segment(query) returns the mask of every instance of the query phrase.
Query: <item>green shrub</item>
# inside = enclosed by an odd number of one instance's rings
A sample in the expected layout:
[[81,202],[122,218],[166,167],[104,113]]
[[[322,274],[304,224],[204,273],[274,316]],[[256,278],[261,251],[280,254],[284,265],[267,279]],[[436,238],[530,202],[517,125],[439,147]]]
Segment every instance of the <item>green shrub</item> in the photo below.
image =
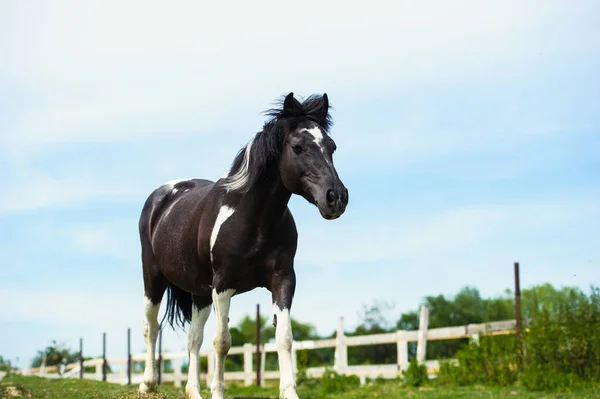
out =
[[405,386],[414,387],[419,387],[425,385],[428,381],[427,367],[423,364],[419,364],[416,359],[412,359],[409,364],[408,368],[402,373],[402,382]]
[[351,389],[357,389],[360,385],[360,380],[358,376],[352,375],[347,376],[338,374],[330,369],[326,369],[321,379],[321,389],[326,393],[332,393],[345,392]]
[[481,384],[504,386],[513,384],[517,379],[515,337],[511,335],[495,336],[482,335],[478,342],[473,342],[456,353],[455,361],[442,361],[440,365],[439,378],[441,383],[460,385]]
[[600,382],[600,333],[600,289],[592,287],[589,297],[577,289],[565,289],[551,293],[551,301],[533,292],[528,305],[530,319],[522,333],[522,339],[519,345],[514,335],[496,336],[481,336],[479,343],[472,343],[458,351],[454,361],[441,362],[439,376],[440,383],[460,385],[480,384],[505,386],[512,384],[518,380],[526,389],[536,391],[572,391]]
[[551,308],[545,307],[541,304],[529,324],[528,329],[523,335],[523,372],[521,378],[523,385],[530,390],[543,390],[550,391],[565,390],[570,391],[600,380],[600,312],[600,289],[592,287],[590,297],[578,290],[570,290],[562,301]]

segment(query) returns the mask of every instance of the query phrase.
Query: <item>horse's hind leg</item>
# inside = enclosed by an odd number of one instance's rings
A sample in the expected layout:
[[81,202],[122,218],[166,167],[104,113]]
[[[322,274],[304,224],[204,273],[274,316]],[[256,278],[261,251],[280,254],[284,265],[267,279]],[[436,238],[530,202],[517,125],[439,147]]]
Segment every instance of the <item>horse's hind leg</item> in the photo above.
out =
[[159,330],[158,315],[161,301],[167,286],[167,282],[158,270],[150,247],[142,241],[142,253],[144,284],[144,335],[147,351],[143,381],[138,388],[141,393],[153,391],[156,389],[157,375],[155,368],[155,348]]
[[212,297],[201,297],[193,296],[192,316],[191,325],[188,334],[189,370],[188,371],[188,380],[186,384],[186,394],[189,399],[202,399],[200,392],[200,349],[203,341],[204,333],[204,328],[211,311]]

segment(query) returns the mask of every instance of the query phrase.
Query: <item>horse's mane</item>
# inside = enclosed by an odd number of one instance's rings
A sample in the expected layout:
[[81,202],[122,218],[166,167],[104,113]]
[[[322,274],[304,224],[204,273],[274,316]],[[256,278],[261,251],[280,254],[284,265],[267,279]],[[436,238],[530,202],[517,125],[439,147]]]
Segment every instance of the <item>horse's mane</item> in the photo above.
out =
[[326,96],[318,95],[312,95],[300,102],[294,98],[295,106],[291,109],[284,107],[285,96],[277,102],[277,106],[262,113],[270,117],[265,123],[262,130],[258,132],[250,142],[239,151],[234,160],[227,176],[221,180],[222,186],[229,191],[246,192],[266,170],[269,166],[279,161],[284,137],[284,122],[288,122],[291,129],[307,119],[319,124],[324,133],[328,134],[332,125],[332,117],[325,111],[325,107],[330,108]]

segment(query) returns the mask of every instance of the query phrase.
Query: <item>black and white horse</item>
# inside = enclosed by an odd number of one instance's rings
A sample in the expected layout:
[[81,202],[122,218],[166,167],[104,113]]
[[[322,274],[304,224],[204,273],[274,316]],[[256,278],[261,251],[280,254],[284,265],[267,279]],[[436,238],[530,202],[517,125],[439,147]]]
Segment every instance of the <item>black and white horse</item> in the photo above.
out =
[[145,319],[144,334],[147,347],[147,361],[140,393],[156,389],[155,346],[159,328],[157,316],[164,293],[168,292],[166,316],[171,325],[191,323],[188,334],[189,370],[186,391],[188,398],[200,399],[199,358],[205,324],[213,306],[216,314],[216,334],[214,340],[215,372],[211,387],[212,399],[222,399],[224,394],[224,361],[232,343],[228,328],[228,315],[232,296],[265,286],[272,294],[280,377],[280,394],[282,398],[292,399],[297,398],[291,353],[292,337],[290,311],[295,289],[294,259],[297,246],[297,231],[288,203],[292,194],[298,194],[317,207],[324,219],[333,220],[343,214],[348,202],[348,192],[334,168],[332,155],[337,147],[328,134],[331,124],[327,94],[309,97],[301,103],[291,93],[285,97],[281,107],[266,112],[270,118],[256,135],[237,155],[228,174],[215,182],[202,179],[186,179],[169,182],[156,189],[146,200],[139,222],[143,266]]

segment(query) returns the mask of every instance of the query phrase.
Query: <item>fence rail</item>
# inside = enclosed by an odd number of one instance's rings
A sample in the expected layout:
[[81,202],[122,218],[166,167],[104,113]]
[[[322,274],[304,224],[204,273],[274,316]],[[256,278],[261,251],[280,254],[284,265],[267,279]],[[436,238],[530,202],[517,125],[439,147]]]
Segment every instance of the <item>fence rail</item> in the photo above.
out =
[[[329,366],[339,374],[357,375],[363,384],[366,378],[374,378],[379,377],[392,378],[397,376],[408,367],[408,342],[417,342],[417,362],[426,365],[429,375],[435,375],[439,369],[439,360],[425,360],[426,346],[427,340],[443,340],[473,338],[476,342],[481,334],[510,334],[515,332],[516,320],[508,320],[479,324],[471,324],[462,326],[428,329],[428,309],[424,305],[421,309],[419,330],[411,331],[399,330],[395,332],[358,336],[345,336],[343,318],[339,317],[336,338],[305,341],[294,341],[292,347],[292,357],[295,370],[297,372],[296,350],[312,350],[326,348],[335,348],[334,364]],[[397,364],[369,365],[348,365],[347,347],[377,345],[397,344]],[[176,386],[180,386],[188,378],[182,371],[183,360],[188,358],[188,353],[184,351],[162,353],[161,374],[162,382],[172,382]],[[225,381],[243,381],[245,385],[252,385],[257,372],[253,369],[253,358],[256,352],[256,345],[247,344],[229,349],[229,355],[243,355],[244,371],[225,372]],[[80,362],[66,365],[63,373],[59,375],[57,366],[41,367],[22,371],[24,374],[45,376],[51,378],[79,378]],[[123,384],[128,384],[128,356],[106,359],[109,366],[119,366],[119,373],[107,373],[107,381]],[[261,360],[261,381],[279,378],[279,371],[265,370],[265,358],[267,353],[277,352],[276,343],[267,343],[260,346]],[[95,373],[83,373],[83,378],[103,380],[102,366],[104,358],[83,361],[84,368],[95,367]],[[199,355],[208,357],[208,369],[200,376],[210,383],[214,372],[214,353],[212,348],[204,348]],[[306,370],[308,377],[321,377],[327,367],[313,367]],[[131,372],[131,384],[142,383],[143,374]],[[164,360],[172,360],[174,373],[164,373]],[[132,362],[145,362],[145,353],[131,355]]]

